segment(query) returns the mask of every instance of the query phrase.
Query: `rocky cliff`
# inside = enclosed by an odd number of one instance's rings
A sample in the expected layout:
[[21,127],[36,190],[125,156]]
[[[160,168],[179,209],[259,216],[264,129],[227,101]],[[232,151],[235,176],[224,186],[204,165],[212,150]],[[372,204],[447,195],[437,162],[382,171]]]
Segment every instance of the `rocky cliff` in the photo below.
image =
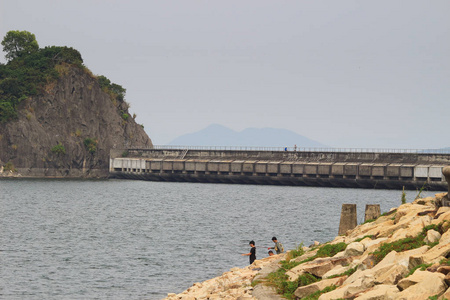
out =
[[128,112],[128,105],[125,101],[115,98],[100,87],[97,78],[84,68],[67,65],[62,65],[59,70],[61,75],[57,81],[47,85],[43,95],[29,98],[21,102],[17,119],[4,123],[0,123],[0,163],[3,176],[40,176],[73,177],[104,177],[108,175],[110,149],[133,147],[151,147],[152,143],[141,125],[138,125]]

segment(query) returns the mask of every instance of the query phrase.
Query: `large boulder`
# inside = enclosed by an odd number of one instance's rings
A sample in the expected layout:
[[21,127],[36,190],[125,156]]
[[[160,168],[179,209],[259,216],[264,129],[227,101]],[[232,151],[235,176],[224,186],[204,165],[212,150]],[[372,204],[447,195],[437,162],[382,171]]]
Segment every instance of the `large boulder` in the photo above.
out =
[[443,259],[449,254],[450,254],[450,243],[444,244],[440,243],[425,253],[412,255],[409,259],[409,267],[410,269],[415,267],[421,264],[431,264],[438,263]]
[[371,274],[364,274],[355,281],[345,286],[343,286],[344,292],[344,296],[348,296],[359,293],[360,292],[366,290],[375,286],[375,280],[373,275]]
[[363,244],[360,242],[352,242],[354,243],[350,243],[346,248],[344,252],[344,256],[358,256],[364,253],[365,248]]
[[381,284],[394,285],[398,283],[408,272],[408,268],[404,265],[400,264],[393,264],[391,267],[387,267],[381,272],[375,275],[375,284]]
[[[443,234],[442,234],[441,238],[439,240],[439,244],[446,245],[444,244],[449,244],[450,242],[450,230],[448,230]],[[450,219],[450,214],[449,217]]]
[[373,267],[374,268],[364,270],[359,268],[355,273],[348,277],[344,284],[349,284],[355,281],[359,278],[363,276],[371,276],[376,284],[380,284],[383,283],[388,284],[392,284],[400,279],[396,272],[398,272],[403,276],[407,273],[410,257],[412,255],[421,254],[426,252],[429,248],[428,246],[424,246],[419,248],[407,251],[401,252],[392,251],[385,256],[383,260]]
[[345,289],[341,288],[336,289],[327,293],[321,295],[318,299],[319,300],[332,300],[344,298]]
[[434,273],[426,271],[416,270],[412,275],[403,279],[398,282],[397,287],[400,291],[402,291],[420,282],[427,280],[430,276],[435,275],[442,279],[446,276],[440,273]]
[[263,284],[259,284],[257,285],[256,285],[252,293],[253,299],[266,300],[283,300],[286,299],[282,297],[276,293],[276,289],[274,287],[265,285]]
[[351,258],[346,257],[342,258],[323,258],[317,259],[313,261],[301,264],[285,273],[289,276],[289,281],[293,281],[297,279],[299,275],[306,273],[312,274],[317,277],[321,277],[336,266],[339,265],[345,265],[351,263]]
[[377,285],[370,289],[363,292],[364,293],[357,294],[356,299],[359,300],[394,300],[399,292],[398,288],[394,285],[390,285],[382,284],[381,285]]
[[433,219],[432,224],[436,224],[436,225],[443,222],[447,220],[447,221],[450,220],[450,209],[447,209],[450,207],[441,207],[436,214],[435,218]]
[[348,234],[348,239],[351,241],[362,238],[365,236],[379,236],[380,232],[380,228],[385,228],[394,225],[394,221],[392,220],[392,216],[384,216],[379,218],[374,222],[367,223],[362,225],[358,226],[354,229]]
[[427,243],[435,243],[439,241],[441,237],[441,234],[438,232],[434,230],[428,230],[424,242]]
[[382,238],[373,239],[369,238],[366,238],[360,241],[363,244],[366,251],[373,252],[373,250],[377,249],[381,243],[386,241],[388,239],[386,237]]
[[417,270],[414,274],[404,279],[400,280],[397,286],[401,291],[398,295],[397,299],[402,300],[422,300],[435,295],[440,294],[446,291],[447,286],[444,282],[445,275],[438,273],[432,273],[427,271],[423,271]]
[[437,269],[437,272],[441,273],[445,275],[449,274],[450,272],[450,266],[444,265],[443,266],[439,266]]

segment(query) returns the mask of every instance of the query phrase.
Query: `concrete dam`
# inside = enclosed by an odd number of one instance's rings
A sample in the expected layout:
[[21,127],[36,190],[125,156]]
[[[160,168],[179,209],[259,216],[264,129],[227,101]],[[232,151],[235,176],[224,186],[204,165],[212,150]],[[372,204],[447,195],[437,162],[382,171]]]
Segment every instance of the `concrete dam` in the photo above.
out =
[[392,151],[344,150],[328,149],[316,150],[268,149],[257,150],[249,148],[228,149],[224,147],[208,148],[195,147],[187,148],[171,148],[167,146],[148,149],[113,149],[110,154],[110,177],[115,178],[157,181],[185,182],[224,183],[303,186],[338,187],[384,189],[419,189],[423,187],[429,190],[447,190],[447,183],[441,169],[450,164],[450,153],[426,153],[404,150],[397,152]]

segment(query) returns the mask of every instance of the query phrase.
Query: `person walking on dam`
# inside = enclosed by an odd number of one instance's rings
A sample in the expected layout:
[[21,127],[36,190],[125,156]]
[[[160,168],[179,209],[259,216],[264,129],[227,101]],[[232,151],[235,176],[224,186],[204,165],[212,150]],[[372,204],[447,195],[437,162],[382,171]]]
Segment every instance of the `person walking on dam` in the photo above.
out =
[[276,244],[275,245],[274,247],[269,247],[268,250],[273,249],[275,250],[277,254],[279,254],[283,252],[284,252],[284,248],[282,244],[279,242],[278,241],[276,237],[272,237],[272,241]]
[[245,254],[242,254],[242,256],[249,256],[250,266],[256,259],[256,250],[255,243],[253,240],[249,242],[249,244],[251,247],[250,252]]

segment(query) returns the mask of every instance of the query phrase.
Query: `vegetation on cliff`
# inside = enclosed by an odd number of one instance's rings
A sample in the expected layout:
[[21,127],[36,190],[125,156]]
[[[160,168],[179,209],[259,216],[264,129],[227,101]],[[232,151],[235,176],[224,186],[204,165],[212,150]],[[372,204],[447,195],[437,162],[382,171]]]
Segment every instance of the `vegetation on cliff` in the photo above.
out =
[[[46,86],[56,81],[64,72],[66,65],[75,66],[89,72],[83,64],[83,60],[79,51],[70,47],[62,46],[51,46],[43,48],[39,48],[35,35],[27,31],[9,31],[4,38],[2,42],[3,50],[6,54],[7,64],[0,64],[0,122],[6,122],[17,118],[19,103],[31,96],[44,95]],[[110,94],[113,99],[124,100],[126,90],[121,86],[113,83],[104,76],[98,76],[97,79],[101,87]]]

